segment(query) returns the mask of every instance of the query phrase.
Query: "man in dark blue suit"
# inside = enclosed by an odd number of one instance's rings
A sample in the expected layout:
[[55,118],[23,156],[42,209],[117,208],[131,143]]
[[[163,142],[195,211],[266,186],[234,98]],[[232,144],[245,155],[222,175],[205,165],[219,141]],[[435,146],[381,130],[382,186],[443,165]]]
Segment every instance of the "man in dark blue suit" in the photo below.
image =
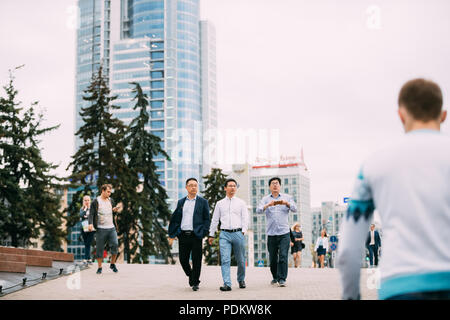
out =
[[370,267],[373,267],[374,258],[375,256],[375,266],[378,266],[378,251],[381,246],[381,239],[379,233],[375,229],[375,225],[371,224],[370,230],[366,241],[366,246],[369,251]]
[[[189,284],[195,292],[199,289],[201,267],[202,261],[202,246],[203,238],[208,234],[210,225],[210,210],[207,200],[197,195],[198,191],[198,181],[194,178],[189,178],[186,182],[186,188],[188,195],[178,201],[177,206],[171,218],[168,231],[169,235],[169,244],[172,245],[174,239],[178,237],[179,247],[179,256],[180,262],[185,273],[189,278]],[[192,269],[189,261],[192,252]]]

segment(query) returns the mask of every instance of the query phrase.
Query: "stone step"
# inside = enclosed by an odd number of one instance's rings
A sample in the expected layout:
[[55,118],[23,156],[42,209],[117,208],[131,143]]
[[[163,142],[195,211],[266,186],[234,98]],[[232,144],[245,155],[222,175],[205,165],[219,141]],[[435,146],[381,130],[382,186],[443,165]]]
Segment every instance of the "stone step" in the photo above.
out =
[[10,254],[0,253],[0,261],[5,262],[16,262],[25,263],[27,267],[28,266],[48,267],[52,267],[53,259],[50,257],[33,256],[29,255]]
[[72,253],[68,253],[51,251],[47,251],[33,250],[27,249],[26,252],[27,255],[34,256],[51,258],[52,260],[56,261],[73,262],[74,260],[74,256]]
[[0,261],[0,272],[22,273],[26,273],[26,263],[24,262],[18,262],[4,261]]
[[0,253],[7,254],[11,254],[31,256],[51,258],[54,261],[74,262],[74,256],[72,253],[68,253],[51,251],[44,251],[40,250],[26,249],[6,247],[0,247]]

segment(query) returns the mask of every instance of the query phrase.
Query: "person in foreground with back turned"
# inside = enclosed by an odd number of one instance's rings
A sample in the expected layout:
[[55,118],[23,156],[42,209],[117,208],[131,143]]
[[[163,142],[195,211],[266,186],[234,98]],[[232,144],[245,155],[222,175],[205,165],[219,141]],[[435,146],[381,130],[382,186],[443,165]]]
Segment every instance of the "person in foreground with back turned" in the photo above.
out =
[[448,247],[450,240],[450,174],[450,136],[440,133],[440,126],[448,113],[442,109],[443,101],[441,89],[436,83],[423,79],[414,79],[404,84],[400,91],[398,101],[398,114],[406,133],[404,137],[370,156],[361,166],[347,211],[347,215],[342,224],[337,259],[343,290],[342,299],[360,299],[360,269],[368,227],[371,222],[376,204],[383,230],[383,255],[379,263],[380,285],[378,293],[380,299],[450,299],[450,251]]

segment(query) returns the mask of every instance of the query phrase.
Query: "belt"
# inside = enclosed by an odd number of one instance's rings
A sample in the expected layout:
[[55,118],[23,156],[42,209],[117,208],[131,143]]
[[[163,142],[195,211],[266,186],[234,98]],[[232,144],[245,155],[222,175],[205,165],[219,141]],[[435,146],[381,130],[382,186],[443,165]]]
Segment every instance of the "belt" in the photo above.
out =
[[192,230],[181,230],[181,233],[189,236],[190,235],[194,233]]
[[242,228],[237,228],[239,229],[221,229],[221,231],[230,232],[235,232],[242,231]]

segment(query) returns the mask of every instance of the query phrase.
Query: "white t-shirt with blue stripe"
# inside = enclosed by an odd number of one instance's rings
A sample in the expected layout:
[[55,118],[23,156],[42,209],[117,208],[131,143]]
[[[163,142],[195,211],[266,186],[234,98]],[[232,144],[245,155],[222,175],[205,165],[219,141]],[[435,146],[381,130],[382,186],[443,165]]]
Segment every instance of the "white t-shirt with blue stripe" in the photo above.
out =
[[343,299],[357,299],[359,294],[360,267],[368,230],[375,208],[379,211],[383,234],[383,248],[379,266],[381,285],[378,298],[383,299],[404,293],[430,291],[450,290],[450,137],[435,130],[415,130],[408,133],[398,142],[374,154],[364,162],[358,176],[350,201],[347,216],[342,225],[340,244],[337,255],[343,288]]

